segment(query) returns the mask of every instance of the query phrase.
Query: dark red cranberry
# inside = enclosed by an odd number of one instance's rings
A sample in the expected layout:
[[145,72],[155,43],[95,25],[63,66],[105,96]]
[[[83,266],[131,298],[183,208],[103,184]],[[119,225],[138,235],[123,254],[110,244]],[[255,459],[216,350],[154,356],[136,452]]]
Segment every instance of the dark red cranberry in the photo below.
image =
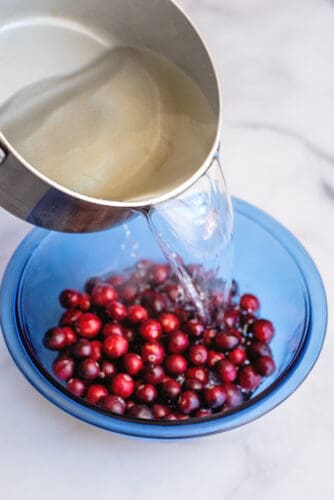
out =
[[126,402],[126,411],[130,410],[130,408],[132,408],[135,404],[135,403],[132,399],[128,399]]
[[241,391],[235,384],[225,383],[220,387],[222,387],[224,391],[226,396],[226,400],[225,403],[228,407],[230,409],[235,408],[239,406],[243,403],[243,396]]
[[100,283],[95,285],[91,293],[92,303],[100,307],[105,307],[111,302],[117,300],[118,295],[114,287],[108,284],[104,283]]
[[205,330],[205,327],[203,323],[199,320],[195,319],[190,319],[192,320],[188,320],[185,324],[185,328],[186,332],[190,334],[192,336],[197,338],[202,336]]
[[129,302],[133,302],[136,298],[138,294],[138,288],[136,284],[132,283],[130,284],[126,284],[120,288],[119,293],[120,298],[126,302],[131,303]]
[[199,367],[191,367],[187,369],[186,373],[186,377],[189,378],[195,378],[202,382],[204,385],[207,384],[208,380],[209,377],[208,372],[205,368]]
[[74,357],[79,358],[88,358],[92,355],[92,351],[93,351],[91,342],[86,339],[79,339],[72,347],[71,352]]
[[164,396],[168,399],[174,400],[180,395],[181,391],[181,384],[177,381],[171,378],[169,378],[163,383],[162,390]]
[[86,282],[85,287],[85,291],[89,294],[90,294],[95,286],[96,285],[100,283],[102,283],[102,281],[100,277],[92,277]]
[[124,320],[127,316],[127,308],[121,302],[117,301],[114,301],[109,303],[106,307],[106,312],[107,316],[116,321],[120,321]]
[[155,320],[149,319],[142,323],[139,328],[139,332],[142,337],[147,340],[152,341],[156,340],[161,336],[162,332],[161,326],[159,322]]
[[178,409],[182,414],[186,414],[187,415],[197,410],[200,406],[200,401],[199,397],[196,392],[188,390],[181,393],[178,403]]
[[185,388],[189,390],[197,391],[201,391],[203,388],[203,383],[197,379],[195,378],[186,378],[184,385]]
[[239,310],[235,309],[230,309],[224,313],[223,320],[224,318],[224,323],[225,323],[227,327],[232,328],[236,326],[239,320],[240,314]]
[[66,289],[60,294],[59,299],[60,303],[64,308],[69,309],[74,309],[78,307],[79,307],[81,294],[78,291],[70,289]]
[[245,362],[247,357],[246,354],[245,349],[242,347],[237,347],[228,354],[228,358],[232,363],[236,365],[240,365],[244,363]]
[[134,342],[135,338],[136,338],[136,334],[135,330],[134,330],[130,328],[124,328],[124,337],[128,340],[129,344]]
[[99,376],[100,370],[99,366],[97,362],[90,358],[86,358],[88,359],[83,360],[80,365],[79,368],[79,373],[82,378],[86,380],[94,380]]
[[158,394],[156,389],[154,385],[150,384],[141,384],[137,389],[135,394],[136,398],[139,402],[144,403],[150,404],[154,402],[156,399]]
[[216,385],[205,389],[204,392],[203,396],[206,403],[210,408],[214,408],[215,409],[220,407],[224,404],[226,399],[226,395],[224,390],[222,386]]
[[93,340],[92,342],[91,340],[91,345],[92,349],[91,358],[95,360],[95,361],[99,361],[102,357],[102,342],[101,342],[97,340]]
[[267,377],[273,374],[276,368],[275,363],[272,357],[268,356],[263,356],[265,357],[260,357],[256,360],[255,365],[255,367],[258,373],[262,375]]
[[183,303],[185,299],[185,295],[184,290],[181,285],[175,284],[171,284],[166,286],[165,291],[167,294],[170,300],[175,303]]
[[124,414],[126,410],[126,404],[124,400],[124,399],[119,396],[114,395],[110,395],[108,396],[107,396],[103,399],[102,404],[103,408],[109,411],[118,415],[124,415]]
[[204,344],[208,347],[210,347],[214,345],[214,342],[217,332],[215,329],[206,329],[203,334],[203,340]]
[[122,275],[113,275],[108,277],[107,282],[109,284],[116,288],[120,287],[121,286],[125,283],[126,278]]
[[86,400],[90,403],[95,405],[108,395],[108,391],[105,386],[104,386],[100,384],[92,384],[87,390],[86,396]]
[[238,346],[239,342],[239,338],[234,334],[226,331],[222,331],[224,332],[218,332],[216,336],[215,341],[216,348],[220,349],[221,350],[231,350]]
[[169,272],[169,267],[166,265],[160,264],[156,264],[158,265],[153,265],[150,271],[151,277],[152,282],[155,284],[161,284],[165,282],[169,276],[170,270]]
[[77,320],[75,324],[75,329],[78,334],[79,335],[88,339],[96,337],[100,331],[102,327],[102,322],[100,318],[96,315],[92,313],[83,313]]
[[51,350],[56,350],[54,351],[60,350],[66,346],[68,345],[67,342],[67,334],[65,328],[53,328],[47,332],[44,338],[44,343],[47,348]]
[[82,312],[86,312],[90,310],[91,306],[91,302],[90,297],[88,294],[83,293],[80,295],[80,299],[78,307]]
[[182,355],[178,354],[173,354],[169,356],[168,357],[166,361],[166,367],[169,372],[176,375],[181,374],[185,372],[187,368],[187,362],[185,358]]
[[117,321],[116,323],[105,323],[105,324],[102,330],[102,334],[105,338],[106,337],[113,335],[125,336],[124,333],[124,329],[121,324],[120,325]]
[[152,409],[153,415],[155,419],[163,419],[170,413],[170,409],[167,406],[159,404],[154,404],[152,407]]
[[156,342],[148,342],[143,345],[141,352],[142,358],[145,363],[148,363],[152,365],[159,365],[163,362],[165,354],[164,349],[162,345]]
[[169,335],[168,344],[168,349],[170,353],[172,353],[177,354],[182,352],[188,348],[189,344],[189,338],[187,334],[181,331],[178,331],[174,332]]
[[109,361],[103,361],[101,365],[101,370],[99,376],[103,379],[111,379],[117,372],[117,370],[115,364]]
[[73,360],[74,359],[62,357],[55,360],[52,367],[53,369],[54,374],[60,379],[66,381],[72,378],[74,372],[75,364]]
[[209,368],[213,368],[216,364],[217,362],[222,360],[225,359],[224,353],[223,355],[222,353],[215,351],[209,351],[208,354],[207,364]]
[[78,337],[74,331],[71,327],[63,327],[64,330],[66,334],[66,342],[67,346],[72,346],[78,339]]
[[207,363],[208,356],[208,352],[205,346],[200,344],[196,345],[194,345],[190,348],[189,355],[189,359],[190,363],[196,366],[202,366]]
[[238,380],[239,385],[243,388],[249,390],[254,390],[260,385],[261,381],[261,377],[250,364],[241,368],[239,373]]
[[73,326],[82,314],[83,313],[79,310],[73,309],[66,311],[62,316],[59,324],[62,326]]
[[273,325],[270,321],[263,319],[259,319],[261,320],[257,320],[253,323],[252,328],[253,335],[255,339],[261,342],[269,343],[273,337],[275,332],[274,329]]
[[140,405],[134,404],[126,413],[130,416],[142,419],[149,419],[147,420],[153,419],[153,414],[151,410],[148,406],[144,405]]
[[127,340],[123,337],[118,335],[111,335],[106,337],[103,343],[103,351],[109,358],[114,359],[120,358],[126,354],[128,350],[129,345]]
[[143,374],[143,378],[146,383],[156,385],[161,384],[165,377],[165,372],[162,366],[161,365],[158,365],[154,366],[149,366],[145,367]]
[[127,373],[128,373],[133,376],[138,374],[143,368],[143,363],[142,359],[138,354],[134,353],[127,353],[124,357],[124,367]]
[[212,415],[212,411],[209,409],[204,409],[204,408],[197,411],[194,416],[198,418],[200,418],[207,417]]
[[129,398],[133,393],[134,391],[134,382],[131,376],[127,374],[123,373],[119,373],[117,374],[116,374],[112,381],[111,386],[111,392],[115,395],[119,396],[125,399]]
[[215,368],[216,368],[216,372],[218,376],[222,382],[233,382],[236,380],[237,376],[237,369],[233,363],[227,360],[223,360],[218,362]]
[[257,312],[260,306],[259,299],[258,301],[257,297],[251,294],[245,294],[241,297],[240,302],[240,306],[242,310],[248,312],[253,313]]
[[256,316],[251,313],[245,313],[247,314],[242,314],[240,318],[240,323],[244,330],[248,331],[253,323],[257,320]]
[[173,413],[169,413],[165,418],[164,416],[164,420],[169,421],[174,421],[178,420],[177,416]]
[[248,356],[251,361],[255,361],[258,357],[263,356],[272,356],[272,353],[270,348],[269,345],[263,342],[256,341],[252,341],[250,345],[248,346],[247,351]]
[[133,305],[128,307],[128,319],[130,322],[135,324],[145,322],[148,318],[148,313],[146,309],[142,306],[138,305]]
[[67,387],[70,392],[76,396],[79,397],[83,396],[84,393],[86,388],[85,383],[81,380],[77,378],[71,378],[67,383]]
[[175,315],[171,313],[165,313],[160,316],[159,320],[162,327],[162,331],[165,333],[169,333],[174,332],[180,327],[180,322],[179,318]]
[[154,314],[159,314],[163,312],[167,307],[167,300],[164,295],[163,295],[159,293],[154,293],[151,301],[149,305],[151,310]]

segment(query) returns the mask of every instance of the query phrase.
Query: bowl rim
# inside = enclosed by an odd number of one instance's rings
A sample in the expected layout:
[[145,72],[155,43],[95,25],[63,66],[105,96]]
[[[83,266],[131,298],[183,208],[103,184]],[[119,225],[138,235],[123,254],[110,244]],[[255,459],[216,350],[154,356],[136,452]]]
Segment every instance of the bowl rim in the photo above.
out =
[[243,405],[241,409],[208,419],[197,419],[164,425],[160,423],[141,422],[137,419],[119,418],[82,404],[80,400],[67,395],[65,391],[61,390],[40,371],[31,358],[18,329],[16,304],[22,275],[32,253],[50,232],[44,229],[33,229],[24,239],[15,251],[5,271],[0,292],[0,321],[4,338],[8,349],[14,361],[27,380],[48,400],[69,414],[85,422],[116,433],[135,437],[157,439],[177,439],[197,437],[230,430],[250,422],[262,416],[286,400],[300,385],[312,369],[318,358],[322,348],[325,336],[327,323],[327,304],[325,291],[319,272],[310,256],[298,240],[282,225],[263,211],[244,201],[233,198],[233,205],[235,212],[260,226],[278,241],[294,260],[302,275],[308,297],[306,308],[308,319],[306,332],[302,346],[287,370],[271,386],[248,404]]

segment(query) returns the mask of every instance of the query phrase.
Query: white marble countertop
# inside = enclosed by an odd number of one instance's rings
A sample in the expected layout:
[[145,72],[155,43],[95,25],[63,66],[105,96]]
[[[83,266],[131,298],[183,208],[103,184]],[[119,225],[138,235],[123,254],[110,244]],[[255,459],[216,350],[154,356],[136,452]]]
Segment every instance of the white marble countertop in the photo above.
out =
[[[0,346],[0,498],[6,500],[85,500],[111,498],[122,500],[138,499],[231,500],[253,499],[262,500],[298,499],[309,500],[332,500],[334,496],[331,459],[334,446],[334,369],[334,324],[330,316],[326,345],[318,364],[301,388],[281,406],[256,422],[228,433],[193,441],[170,443],[141,442],[118,437],[79,422],[48,403],[25,381],[13,364],[1,338]],[[334,2],[327,0],[181,0],[184,6],[205,35],[222,79],[224,101],[223,164],[231,192],[263,208],[283,223],[301,240],[318,264],[327,289],[329,305],[334,301],[334,94],[333,86]],[[2,274],[11,253],[30,227],[0,210],[0,270]]]

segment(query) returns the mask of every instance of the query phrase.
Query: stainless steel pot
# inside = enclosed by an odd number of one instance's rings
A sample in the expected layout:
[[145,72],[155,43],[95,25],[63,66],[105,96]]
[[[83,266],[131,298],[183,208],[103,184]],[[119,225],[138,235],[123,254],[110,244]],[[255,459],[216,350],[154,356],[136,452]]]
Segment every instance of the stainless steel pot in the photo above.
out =
[[107,228],[128,218],[137,210],[145,210],[152,206],[179,195],[199,179],[211,164],[218,147],[221,111],[219,86],[212,60],[202,39],[184,12],[172,0],[77,0],[73,2],[66,0],[1,0],[0,38],[0,66],[4,75],[0,84],[0,103],[6,99],[23,85],[39,79],[64,73],[64,69],[72,71],[84,61],[88,62],[96,54],[116,42],[121,44],[149,48],[163,55],[178,65],[198,84],[217,114],[217,133],[210,153],[203,165],[184,183],[165,195],[142,203],[127,203],[99,200],[75,193],[50,180],[35,169],[20,156],[2,134],[0,125],[0,205],[13,214],[30,223],[53,230],[68,232],[90,232]]

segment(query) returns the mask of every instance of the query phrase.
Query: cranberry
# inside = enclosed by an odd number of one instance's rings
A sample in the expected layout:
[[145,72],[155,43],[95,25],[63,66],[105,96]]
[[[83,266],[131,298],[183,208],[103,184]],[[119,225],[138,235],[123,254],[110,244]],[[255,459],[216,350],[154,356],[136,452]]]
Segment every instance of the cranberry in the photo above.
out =
[[77,378],[71,378],[67,383],[67,387],[70,392],[76,396],[79,397],[83,396],[84,393],[86,388],[85,383],[81,380]]
[[269,356],[264,356],[258,358],[255,363],[255,367],[258,373],[262,375],[267,377],[273,374],[276,368],[274,360]]
[[148,406],[144,405],[136,405],[136,404],[130,408],[127,413],[130,416],[142,419],[153,419],[153,414],[151,410]]
[[112,362],[108,361],[103,361],[101,365],[101,370],[99,376],[103,379],[111,379],[117,372],[115,365]]
[[82,314],[82,312],[80,310],[70,309],[63,314],[60,320],[60,325],[63,326],[73,326]]
[[112,319],[116,321],[120,321],[124,320],[127,316],[127,309],[122,303],[117,301],[114,301],[109,303],[106,307],[106,314]]
[[184,302],[185,298],[185,293],[183,288],[179,285],[175,284],[171,284],[171,285],[166,286],[165,291],[167,294],[170,300],[175,303],[180,303]]
[[102,283],[102,282],[101,278],[97,277],[92,277],[86,282],[85,287],[85,291],[89,294],[90,294],[95,286],[96,285]]
[[102,404],[103,408],[109,411],[118,415],[124,415],[124,414],[126,410],[126,404],[124,400],[124,399],[119,396],[114,395],[110,395],[108,396],[107,396],[103,399]]
[[227,406],[231,409],[237,407],[241,405],[243,401],[243,396],[241,391],[235,384],[225,383],[220,387],[222,387],[224,391],[226,396],[226,400],[225,402]]
[[156,400],[157,396],[157,391],[154,385],[150,384],[142,384],[137,388],[136,393],[135,395],[137,400],[142,403],[152,403]]
[[215,338],[217,333],[216,330],[212,329],[206,329],[203,334],[203,341],[206,346],[209,347],[213,346]]
[[167,358],[166,363],[166,367],[169,372],[176,375],[181,374],[185,372],[187,368],[187,362],[185,358],[182,355],[178,354],[172,354]]
[[128,319],[130,322],[135,324],[145,322],[148,318],[148,313],[146,309],[142,306],[138,305],[132,305],[134,306],[129,306],[128,311]]
[[222,382],[233,382],[236,380],[237,376],[237,369],[233,363],[227,360],[223,360],[218,362],[215,368],[216,368],[216,372]]
[[59,358],[54,361],[54,362],[52,367],[55,374],[59,379],[66,381],[72,378],[74,372],[75,364],[72,358]]
[[204,392],[203,396],[206,403],[210,408],[214,408],[215,409],[220,407],[224,404],[226,399],[226,395],[224,390],[222,386],[216,385],[205,389]]
[[187,389],[195,391],[201,391],[203,388],[203,383],[197,379],[195,378],[186,378],[184,386]]
[[124,367],[127,373],[128,373],[133,376],[134,375],[138,374],[143,368],[143,363],[142,359],[138,354],[134,353],[127,353],[124,357]]
[[99,366],[97,362],[90,358],[86,358],[88,359],[83,360],[80,365],[79,368],[79,373],[83,379],[88,380],[95,380],[99,375],[100,371]]
[[252,330],[254,338],[261,342],[269,343],[273,337],[274,335],[274,329],[273,324],[269,321],[264,319],[260,319],[255,321],[252,327]]
[[151,269],[151,278],[154,284],[160,284],[164,283],[167,279],[170,273],[168,265],[158,264],[157,265],[153,265]]
[[90,296],[87,294],[81,294],[80,297],[79,306],[78,304],[79,309],[83,312],[85,312],[89,311],[91,307],[91,303]]
[[135,405],[135,402],[133,400],[129,399],[126,402],[126,411],[127,411]]
[[99,361],[102,357],[102,342],[97,340],[93,340],[91,343],[92,352],[90,357],[96,361]]
[[167,406],[159,404],[154,404],[152,407],[152,409],[153,415],[155,419],[162,419],[166,417],[170,412],[170,410]]
[[247,365],[249,366],[242,367],[239,373],[238,381],[240,386],[245,389],[250,390],[254,390],[259,386],[261,381],[261,377],[254,369],[251,365]]
[[218,349],[223,350],[231,350],[235,348],[239,343],[239,339],[235,334],[224,331],[218,333],[215,339],[215,344]]
[[196,392],[187,390],[189,391],[187,391],[183,392],[180,396],[178,403],[178,410],[183,414],[189,414],[197,410],[200,406],[200,401],[199,397]]
[[240,316],[240,323],[244,330],[248,331],[251,326],[256,320],[257,319],[256,316],[251,313],[247,313]]
[[91,293],[92,303],[100,307],[105,307],[111,302],[117,300],[118,295],[114,287],[105,283],[97,283],[94,287]]
[[91,342],[85,339],[80,339],[73,345],[71,351],[74,357],[79,358],[88,358],[92,355],[92,351],[93,351]]
[[216,364],[219,361],[224,359],[225,358],[224,354],[221,353],[216,351],[209,351],[208,354],[207,364],[209,368],[213,368]]
[[154,293],[152,298],[149,304],[150,308],[151,309],[153,313],[158,314],[162,313],[167,307],[167,301],[164,295],[163,295],[159,293]]
[[177,316],[171,313],[165,313],[160,316],[159,320],[162,327],[162,331],[165,333],[170,333],[176,331],[180,326],[180,321]]
[[124,284],[119,291],[119,295],[121,299],[128,303],[133,302],[136,298],[138,293],[138,289],[137,285],[133,284]]
[[240,306],[242,310],[248,312],[253,313],[257,312],[260,306],[259,299],[258,301],[257,297],[251,294],[245,294],[241,297],[240,302]]
[[176,354],[180,353],[187,349],[189,345],[189,339],[187,334],[181,331],[177,331],[170,334],[168,342],[168,348],[169,352]]
[[204,408],[197,411],[194,416],[198,418],[200,418],[207,417],[212,415],[212,413],[210,409],[206,409]]
[[189,378],[195,378],[202,382],[204,384],[206,384],[208,381],[208,373],[206,369],[201,367],[190,367],[192,368],[188,368],[186,372],[186,377]]
[[241,347],[237,347],[229,353],[228,358],[232,363],[236,365],[240,365],[244,363],[245,362],[247,357],[246,354],[245,349]]
[[122,275],[113,275],[108,277],[107,282],[109,284],[116,288],[120,287],[121,286],[125,283],[125,277]]
[[232,328],[236,326],[239,320],[240,314],[240,312],[236,309],[232,309],[227,311],[224,313],[223,319],[227,327]]
[[81,336],[89,339],[97,336],[102,327],[102,322],[100,318],[96,315],[92,313],[83,313],[77,320],[75,324],[75,329],[77,333]]
[[156,385],[161,384],[165,376],[165,372],[162,366],[158,365],[155,366],[148,366],[144,369],[143,376],[145,382],[151,384]]
[[92,404],[96,404],[108,395],[108,391],[105,387],[105,386],[98,384],[92,384],[88,389],[87,391],[86,398],[87,401]]
[[191,319],[185,323],[185,328],[186,332],[196,338],[201,337],[205,330],[205,328],[204,324],[200,321],[196,319]]
[[53,329],[48,331],[45,336],[44,339],[44,343],[47,348],[51,350],[56,350],[56,351],[61,349],[68,345],[67,340],[67,334],[65,328],[55,328]]
[[256,360],[258,357],[263,356],[272,356],[271,350],[268,344],[267,344],[263,342],[256,341],[252,341],[247,350],[248,358],[252,361]]
[[163,362],[165,354],[162,345],[156,342],[150,342],[144,344],[141,352],[143,361],[150,364],[155,365],[159,365]]
[[190,348],[189,355],[189,362],[196,366],[200,366],[204,365],[207,361],[208,357],[208,352],[205,346],[200,344],[196,345],[194,345]]
[[128,340],[129,344],[133,342],[134,341],[136,337],[136,333],[133,329],[129,328],[124,328],[124,337]]
[[111,335],[106,337],[103,343],[103,351],[109,358],[114,359],[122,357],[123,355],[127,353],[129,345],[127,340],[123,337],[118,335]]
[[169,421],[173,421],[178,420],[177,416],[173,413],[169,413],[165,418],[164,416],[164,420]]
[[161,335],[162,331],[161,326],[159,322],[155,320],[149,319],[144,322],[140,325],[139,332],[144,339],[151,341],[157,340]]
[[125,336],[124,333],[124,329],[121,324],[120,325],[117,321],[116,323],[105,323],[105,324],[102,331],[102,335],[105,337],[107,337],[113,335]]
[[71,289],[67,289],[62,292],[59,297],[60,304],[65,308],[68,309],[74,309],[78,307],[80,302],[80,296],[81,296],[80,292]]
[[181,391],[181,384],[175,380],[171,378],[168,378],[163,384],[162,389],[164,396],[168,399],[174,400],[175,399],[180,395]]
[[72,346],[76,341],[77,343],[78,338],[76,334],[72,328],[70,327],[63,327],[64,332],[65,330],[66,336],[66,342],[67,346]]
[[131,376],[127,374],[123,373],[118,373],[113,379],[111,385],[111,390],[113,394],[121,397],[125,399],[129,398],[132,394],[134,391],[134,382]]

